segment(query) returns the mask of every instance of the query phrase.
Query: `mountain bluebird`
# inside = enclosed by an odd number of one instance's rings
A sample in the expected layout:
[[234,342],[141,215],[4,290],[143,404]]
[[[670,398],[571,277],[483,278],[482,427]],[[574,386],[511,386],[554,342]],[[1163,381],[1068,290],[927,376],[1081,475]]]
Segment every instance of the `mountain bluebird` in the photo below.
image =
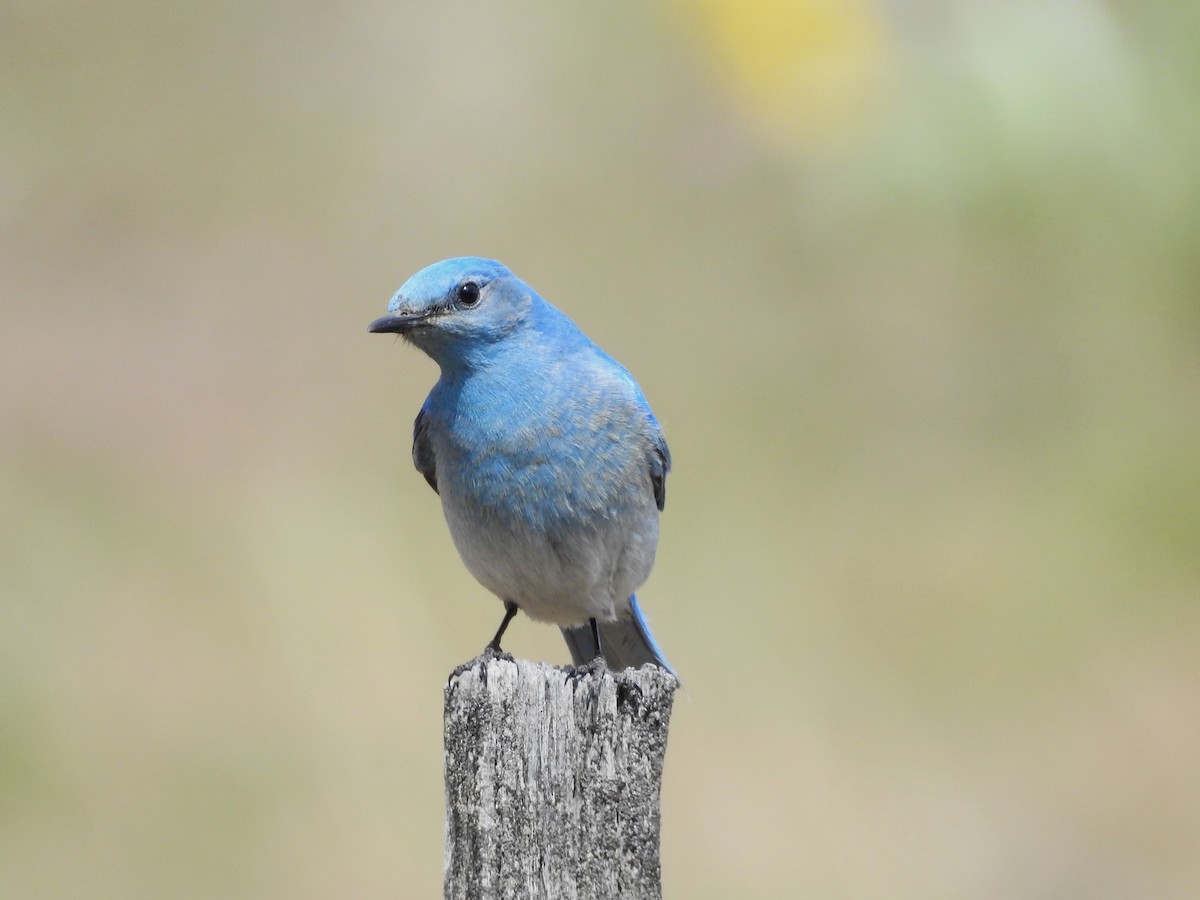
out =
[[440,376],[415,419],[412,455],[416,468],[439,495],[452,538],[467,568],[481,584],[503,601],[506,613],[489,647],[499,652],[501,638],[517,610],[560,626],[576,665],[601,656],[613,670],[650,662],[670,670],[648,629],[633,592],[647,579],[654,561],[670,456],[658,423],[632,375],[585,336],[573,322],[495,260],[460,258],[441,261],[413,275],[391,298],[387,315],[370,324],[370,332],[401,334],[439,364]]

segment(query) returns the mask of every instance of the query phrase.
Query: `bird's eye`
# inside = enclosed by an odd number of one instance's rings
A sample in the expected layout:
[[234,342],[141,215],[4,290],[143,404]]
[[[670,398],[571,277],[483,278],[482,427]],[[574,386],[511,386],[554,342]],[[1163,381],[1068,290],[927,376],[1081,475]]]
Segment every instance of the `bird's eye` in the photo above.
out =
[[456,297],[460,305],[468,308],[476,306],[480,300],[480,287],[475,281],[467,281],[458,287],[456,293]]

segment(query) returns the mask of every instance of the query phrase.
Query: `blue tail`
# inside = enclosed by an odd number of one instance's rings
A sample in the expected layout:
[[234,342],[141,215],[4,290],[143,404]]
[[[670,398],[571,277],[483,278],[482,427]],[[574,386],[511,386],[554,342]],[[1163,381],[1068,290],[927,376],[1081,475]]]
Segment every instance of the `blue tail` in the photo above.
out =
[[[609,622],[597,622],[603,656],[610,670],[619,671],[631,667],[635,668],[647,663],[652,663],[675,675],[674,671],[665,659],[653,638],[637,603],[636,596],[631,596],[629,617]],[[598,655],[589,624],[561,629],[575,665],[587,664]]]

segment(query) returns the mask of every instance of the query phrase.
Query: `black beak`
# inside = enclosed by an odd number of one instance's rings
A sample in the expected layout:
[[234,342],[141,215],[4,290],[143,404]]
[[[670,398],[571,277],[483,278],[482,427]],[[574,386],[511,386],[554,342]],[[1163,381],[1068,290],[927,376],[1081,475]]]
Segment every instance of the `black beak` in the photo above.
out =
[[428,313],[418,313],[416,314],[392,315],[381,317],[370,324],[369,333],[390,333],[403,334],[408,332],[428,318]]

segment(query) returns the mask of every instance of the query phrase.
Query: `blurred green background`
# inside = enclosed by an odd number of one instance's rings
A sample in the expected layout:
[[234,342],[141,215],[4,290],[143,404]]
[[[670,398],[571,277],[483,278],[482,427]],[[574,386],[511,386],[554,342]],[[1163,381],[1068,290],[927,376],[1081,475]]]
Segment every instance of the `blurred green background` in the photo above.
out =
[[[501,611],[456,559],[436,499],[409,462],[410,424],[437,371],[420,353],[365,331],[403,279],[438,258],[472,253],[501,258],[638,375],[676,456],[657,569],[641,595],[660,641],[682,675],[664,783],[664,886],[673,897],[1018,898],[1193,898],[1200,895],[1200,86],[1197,7],[1170,2],[725,0],[597,3],[24,2],[0,6],[0,613],[0,896],[15,898],[438,897],[442,867],[441,692],[448,669],[482,649]],[[520,656],[565,661],[557,632],[518,619],[507,646]]]

